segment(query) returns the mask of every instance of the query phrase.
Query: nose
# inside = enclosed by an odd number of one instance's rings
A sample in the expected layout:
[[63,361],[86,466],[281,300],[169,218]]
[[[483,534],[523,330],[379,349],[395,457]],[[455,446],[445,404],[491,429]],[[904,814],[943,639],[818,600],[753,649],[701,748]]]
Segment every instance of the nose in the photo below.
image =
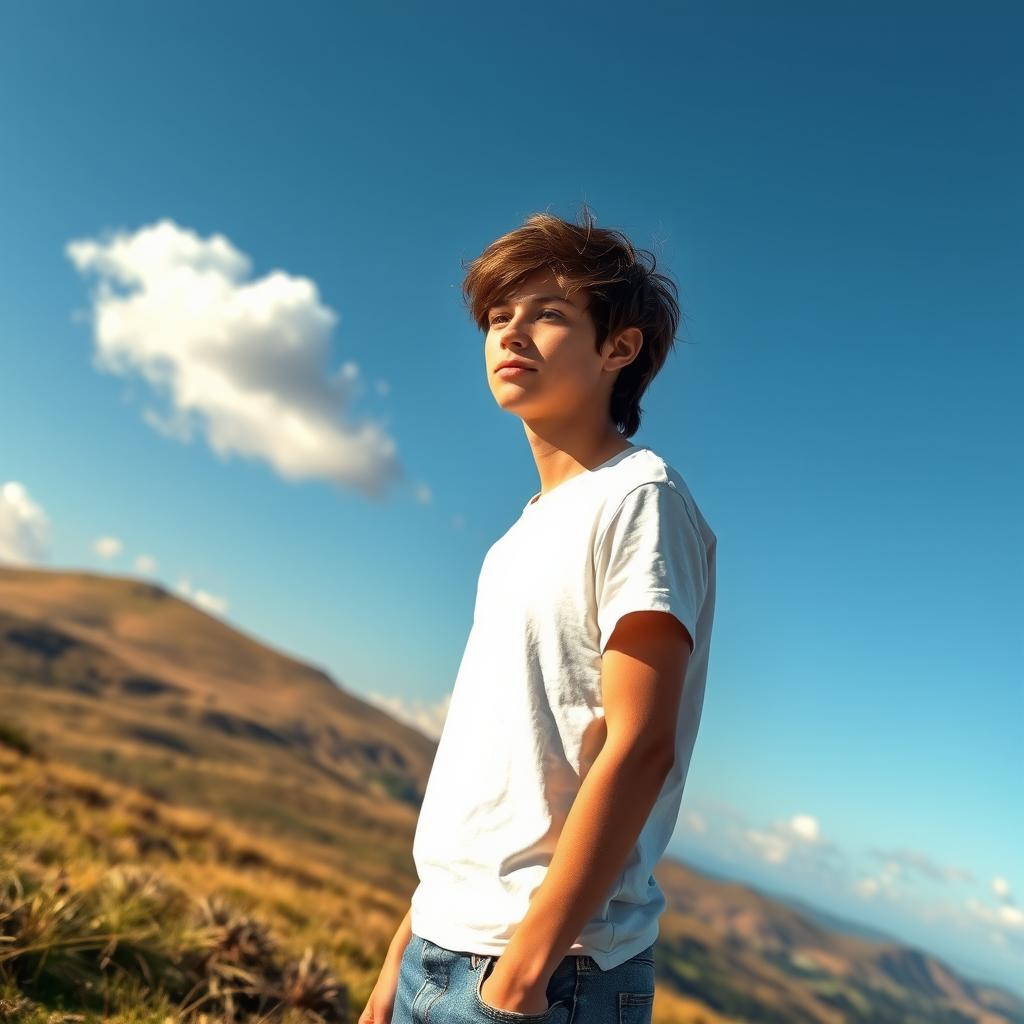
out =
[[499,345],[503,346],[510,343],[522,346],[530,343],[530,336],[523,330],[522,326],[526,319],[525,315],[519,316],[514,316],[501,326]]

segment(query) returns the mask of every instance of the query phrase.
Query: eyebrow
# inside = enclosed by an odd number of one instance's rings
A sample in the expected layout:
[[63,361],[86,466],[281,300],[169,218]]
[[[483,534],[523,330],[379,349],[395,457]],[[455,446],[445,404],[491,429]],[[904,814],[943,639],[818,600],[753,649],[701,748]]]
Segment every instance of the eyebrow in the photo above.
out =
[[569,299],[564,296],[552,294],[546,295],[527,295],[517,296],[503,301],[495,302],[489,309],[497,308],[497,306],[508,305],[518,301],[532,301],[536,302],[559,301],[567,304],[575,308],[575,304]]

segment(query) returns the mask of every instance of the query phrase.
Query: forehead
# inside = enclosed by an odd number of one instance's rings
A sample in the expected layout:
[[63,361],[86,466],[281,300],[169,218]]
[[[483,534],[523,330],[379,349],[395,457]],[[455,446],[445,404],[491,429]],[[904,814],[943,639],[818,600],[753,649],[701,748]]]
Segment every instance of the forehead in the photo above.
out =
[[583,296],[579,290],[571,291],[574,282],[568,278],[563,278],[562,284],[554,273],[548,269],[539,269],[522,278],[506,295],[499,297],[498,302],[519,302],[536,296],[559,297],[575,305],[583,305]]

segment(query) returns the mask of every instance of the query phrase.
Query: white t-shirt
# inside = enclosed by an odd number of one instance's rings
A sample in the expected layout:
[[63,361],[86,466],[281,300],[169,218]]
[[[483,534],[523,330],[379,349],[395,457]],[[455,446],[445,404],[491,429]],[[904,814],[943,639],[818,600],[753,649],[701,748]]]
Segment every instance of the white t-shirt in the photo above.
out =
[[675,763],[620,875],[566,954],[589,954],[602,970],[610,970],[656,941],[665,898],[652,873],[673,834],[702,709],[714,609],[716,540],[679,473],[648,447],[633,445],[594,469],[580,472],[530,501],[506,533],[487,551],[480,571],[473,620],[420,811],[412,852],[420,881],[411,900],[411,932],[450,950],[500,955],[527,911],[530,899],[542,881],[569,810],[602,741],[601,657],[620,616],[635,610],[665,610],[677,616],[693,639],[677,720]]

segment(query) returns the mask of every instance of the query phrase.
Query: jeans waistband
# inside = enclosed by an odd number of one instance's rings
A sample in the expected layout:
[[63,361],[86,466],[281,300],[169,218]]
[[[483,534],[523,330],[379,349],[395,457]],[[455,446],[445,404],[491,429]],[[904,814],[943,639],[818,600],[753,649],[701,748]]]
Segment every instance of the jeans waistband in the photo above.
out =
[[[592,970],[596,967],[596,963],[590,955],[582,954],[568,954],[562,961],[568,960],[574,962],[578,971],[587,971]],[[486,954],[464,953],[459,955],[468,956],[471,968],[475,970],[482,962],[488,959],[496,959],[499,954]]]

